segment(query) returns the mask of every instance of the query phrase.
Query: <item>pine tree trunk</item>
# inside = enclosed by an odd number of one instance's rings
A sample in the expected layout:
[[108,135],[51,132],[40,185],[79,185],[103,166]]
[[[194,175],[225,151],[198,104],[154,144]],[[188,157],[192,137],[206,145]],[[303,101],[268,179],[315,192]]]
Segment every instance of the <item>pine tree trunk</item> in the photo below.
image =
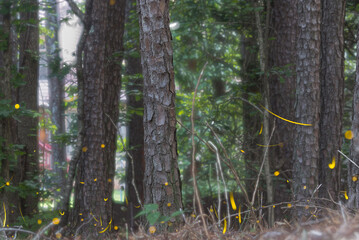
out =
[[[269,60],[271,75],[269,79],[270,95],[270,107],[271,111],[287,119],[294,120],[295,87],[296,83],[295,76],[296,52],[297,30],[297,0],[275,0],[273,8],[273,32],[275,40],[272,43],[269,56]],[[285,180],[292,179],[292,172],[293,164],[292,160],[293,152],[294,133],[295,125],[276,118],[276,129],[273,138],[273,144],[278,144],[277,146],[270,149],[270,158],[273,170],[281,172],[279,177],[274,178],[274,202],[291,201],[291,185]],[[283,211],[279,208],[275,208],[276,216],[283,217]]]
[[298,29],[296,77],[297,83],[295,109],[295,117],[297,122],[308,124],[313,124],[310,126],[296,125],[293,158],[293,185],[294,199],[299,201],[296,211],[296,215],[300,220],[304,217],[309,215],[311,208],[307,209],[301,206],[311,204],[311,202],[307,202],[312,196],[318,184],[319,143],[319,123],[320,101],[320,35],[321,13],[321,4],[320,0],[298,0]]
[[[38,112],[38,89],[39,47],[38,9],[38,0],[28,0],[22,5],[26,10],[20,13],[20,20],[25,23],[20,28],[20,56],[19,63],[20,73],[24,76],[23,80],[26,84],[18,88],[18,102],[27,109]],[[18,135],[20,143],[24,145],[23,151],[25,154],[20,157],[21,170],[22,174],[21,182],[29,181],[33,184],[26,184],[28,189],[29,193],[26,197],[21,199],[21,208],[23,215],[30,216],[37,212],[38,206],[38,196],[36,193],[39,187],[36,178],[39,172],[37,128],[38,126],[38,120],[36,117],[26,116],[20,118],[21,122],[18,126]]]
[[81,118],[83,122],[83,140],[82,151],[78,162],[75,189],[75,200],[72,223],[73,229],[77,229],[84,222],[91,221],[89,227],[81,231],[84,237],[100,239],[104,234],[99,233],[112,223],[112,197],[115,166],[115,155],[117,139],[117,124],[119,112],[119,97],[121,82],[122,42],[124,27],[124,0],[112,2],[94,0],[91,6],[85,9],[91,13],[85,13],[91,15],[92,25],[84,46],[83,75],[84,79],[83,84],[84,97],[83,102],[83,114]]
[[[320,160],[319,183],[323,185],[319,190],[319,197],[330,199],[338,202],[340,189],[340,174],[341,166],[340,155],[337,150],[341,149],[342,141],[342,125],[344,102],[344,39],[343,34],[345,11],[345,0],[322,0],[322,7],[321,44],[321,108],[320,131]],[[335,166],[332,170],[328,165],[335,161]]]
[[[144,81],[144,147],[146,167],[145,172],[145,189],[144,193],[145,199],[145,204],[153,203],[158,204],[160,213],[165,216],[169,216],[174,212],[182,209],[180,175],[177,160],[176,122],[175,101],[175,86],[173,64],[173,52],[171,44],[171,35],[169,27],[169,0],[155,0],[150,2],[143,0],[137,1],[140,12],[140,35],[142,66]],[[181,223],[181,218],[177,217],[176,219],[171,219],[172,226],[170,229],[176,228]],[[164,230],[168,224],[157,225],[157,230]]]

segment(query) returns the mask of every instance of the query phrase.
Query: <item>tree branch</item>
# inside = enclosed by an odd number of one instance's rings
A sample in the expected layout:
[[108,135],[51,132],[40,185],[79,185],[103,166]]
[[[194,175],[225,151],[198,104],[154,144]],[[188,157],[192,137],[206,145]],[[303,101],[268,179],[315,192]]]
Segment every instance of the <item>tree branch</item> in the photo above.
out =
[[69,5],[71,9],[74,13],[81,21],[83,24],[84,22],[84,14],[79,8],[76,3],[72,0],[66,0]]

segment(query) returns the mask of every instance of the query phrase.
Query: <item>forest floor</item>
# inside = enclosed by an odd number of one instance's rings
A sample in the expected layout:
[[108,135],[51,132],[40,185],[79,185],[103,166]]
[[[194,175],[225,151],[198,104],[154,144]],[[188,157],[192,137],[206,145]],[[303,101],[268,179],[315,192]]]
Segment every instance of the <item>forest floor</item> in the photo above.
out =
[[[234,231],[228,231],[223,234],[223,228],[221,229],[214,225],[208,226],[208,230],[209,236],[206,236],[204,229],[199,220],[200,219],[189,221],[178,232],[158,234],[150,234],[142,228],[138,231],[130,235],[128,239],[132,240],[137,239],[153,239],[157,240],[178,239],[195,240],[204,239],[219,239],[258,240],[359,240],[359,215],[351,216],[345,213],[340,212],[336,213],[332,213],[329,215],[320,219],[310,220],[303,223],[276,222],[274,228],[266,228],[257,224],[256,229],[248,225],[243,228],[246,230]],[[118,239],[127,239],[124,235],[118,237]]]

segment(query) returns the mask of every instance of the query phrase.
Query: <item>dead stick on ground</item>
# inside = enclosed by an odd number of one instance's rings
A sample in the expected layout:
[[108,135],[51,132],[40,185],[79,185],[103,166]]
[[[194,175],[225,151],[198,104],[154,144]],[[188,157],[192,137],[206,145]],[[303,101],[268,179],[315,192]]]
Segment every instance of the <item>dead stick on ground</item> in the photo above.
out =
[[203,224],[203,225],[207,238],[209,238],[209,235],[206,222],[204,217],[202,204],[201,201],[198,188],[197,185],[195,169],[195,150],[196,152],[194,137],[194,117],[195,101],[198,88],[201,79],[203,75],[205,69],[208,63],[207,61],[203,67],[197,82],[193,97],[192,104],[191,124],[192,126],[192,176],[193,180],[194,192],[199,209]]

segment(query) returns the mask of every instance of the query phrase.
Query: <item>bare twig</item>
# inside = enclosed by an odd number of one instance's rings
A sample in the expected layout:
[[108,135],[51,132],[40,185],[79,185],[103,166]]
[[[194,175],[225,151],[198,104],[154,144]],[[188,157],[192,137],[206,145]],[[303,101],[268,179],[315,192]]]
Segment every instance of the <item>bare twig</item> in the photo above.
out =
[[[211,142],[209,140],[209,144],[211,144],[213,148],[214,148],[216,152],[216,156],[218,168],[221,175],[222,180],[224,187],[225,197],[227,204],[227,213],[228,217],[230,215],[229,208],[228,193],[226,184],[223,173],[219,156],[218,150],[216,146]],[[230,217],[228,220],[228,230],[230,226]],[[221,218],[220,213],[219,211],[218,214],[219,219]],[[220,206],[220,202],[219,204],[218,208]]]
[[114,126],[117,130],[118,131],[118,135],[125,151],[128,156],[130,157],[132,168],[132,179],[131,184],[133,185],[136,195],[138,202],[141,206],[142,207],[143,207],[142,202],[139,195],[137,187],[135,183],[135,177],[134,164],[134,160],[132,156],[125,145],[125,144],[118,128],[114,122],[111,118],[106,112],[105,114],[110,120]]
[[[256,192],[258,187],[260,176],[262,172],[264,164],[266,159],[266,155],[268,151],[268,147],[266,147],[266,151],[264,153],[263,160],[258,174],[254,190],[252,197],[251,205],[253,206],[255,199]],[[275,129],[275,123],[272,130],[272,132],[268,141],[267,145],[269,145]]]
[[79,8],[76,3],[72,0],[66,0],[68,3],[71,9],[74,13],[81,21],[82,22],[84,22],[84,14]]
[[206,121],[206,124],[210,129],[219,143],[225,155],[227,163],[227,165],[233,174],[235,178],[237,184],[240,188],[244,195],[247,202],[247,204],[251,205],[251,203],[249,200],[249,198],[247,192],[240,179],[237,173],[237,172],[233,166],[232,162],[228,155],[226,150],[223,145],[220,139],[212,127]]
[[337,151],[341,154],[353,164],[358,168],[359,168],[359,166],[352,160],[348,157],[342,152],[339,150]]
[[47,229],[54,225],[52,221],[48,224],[48,225],[41,229],[41,231],[39,231],[33,239],[34,240],[39,240],[40,238]]
[[194,192],[199,209],[203,224],[203,225],[207,238],[209,238],[209,235],[206,222],[204,218],[203,209],[203,207],[201,201],[196,179],[195,166],[195,150],[196,152],[194,137],[194,117],[195,101],[198,88],[201,79],[203,75],[205,69],[208,63],[209,62],[206,62],[202,69],[196,85],[193,97],[192,104],[191,122],[192,128],[192,176],[193,180]]

